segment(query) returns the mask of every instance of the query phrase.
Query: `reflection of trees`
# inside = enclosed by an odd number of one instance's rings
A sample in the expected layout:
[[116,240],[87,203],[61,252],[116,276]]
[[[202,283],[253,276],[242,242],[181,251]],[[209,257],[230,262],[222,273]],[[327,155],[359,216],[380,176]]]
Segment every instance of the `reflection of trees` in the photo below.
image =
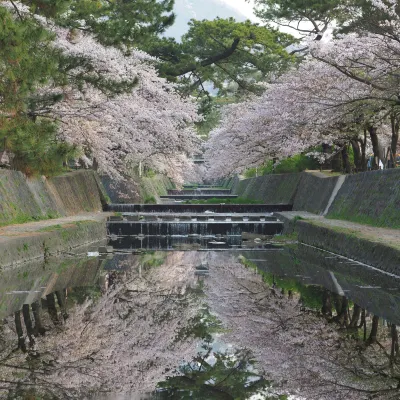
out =
[[[331,325],[335,325],[340,335],[335,345],[336,351],[332,353],[321,351],[318,357],[329,365],[329,372],[332,377],[326,377],[314,385],[331,385],[342,392],[347,392],[350,398],[355,398],[389,400],[398,400],[400,396],[400,362],[397,326],[376,315],[372,315],[358,304],[352,302],[345,296],[333,293],[323,288],[317,300],[318,291],[314,285],[295,287],[289,280],[282,287],[287,289],[288,285],[292,286],[294,291],[298,293],[300,310],[322,317],[329,322],[326,326],[329,331]],[[279,288],[283,278],[276,279],[274,293]],[[307,369],[311,377],[315,372],[310,365]],[[285,327],[284,323],[280,325],[281,329]]]
[[30,305],[25,303],[22,307],[22,316],[24,324],[22,324],[21,317],[21,310],[16,311],[14,314],[15,327],[18,338],[18,349],[20,349],[24,352],[27,351],[26,340],[23,327],[25,327],[26,334],[29,342],[29,346],[32,347],[35,342],[35,338],[39,335],[44,335],[46,331],[42,321],[43,308],[47,308],[48,314],[55,327],[62,323],[59,315],[60,313],[64,321],[68,318],[66,306],[66,290],[60,290],[46,295],[46,299],[41,299],[34,302]]
[[[200,353],[189,363],[183,365],[176,371],[177,375],[169,378],[165,381],[161,382],[157,385],[156,397],[162,399],[172,398],[177,399],[222,399],[244,399],[261,392],[270,386],[270,382],[264,379],[254,368],[254,360],[251,353],[247,350],[240,350],[233,352],[218,352],[214,351],[211,342],[206,342],[203,347],[204,351]],[[271,396],[262,398],[276,398],[278,397]]]
[[[8,398],[11,399],[19,398],[24,399],[37,399],[50,400],[62,398],[69,398],[75,391],[74,389],[66,388],[45,377],[55,372],[59,369],[50,362],[48,363],[43,361],[34,346],[37,335],[43,335],[54,327],[60,328],[60,326],[68,317],[66,301],[67,290],[65,289],[48,294],[43,298],[36,301],[31,304],[24,304],[21,310],[16,311],[14,314],[15,329],[18,337],[18,347],[0,361],[0,366],[16,371],[13,375],[18,376],[25,373],[24,379],[4,379],[0,378],[0,388],[8,390]],[[26,363],[20,364],[13,363],[14,353],[19,350],[26,354]],[[68,368],[76,368],[73,364]],[[46,325],[42,322],[46,320]],[[44,311],[47,311],[48,317]],[[84,369],[82,373],[86,373]]]

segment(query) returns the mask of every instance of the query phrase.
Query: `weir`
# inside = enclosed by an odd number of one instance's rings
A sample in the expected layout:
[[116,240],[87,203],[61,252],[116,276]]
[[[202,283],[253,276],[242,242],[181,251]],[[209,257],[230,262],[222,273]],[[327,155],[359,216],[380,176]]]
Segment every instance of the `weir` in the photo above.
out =
[[157,222],[149,221],[139,221],[135,222],[129,221],[120,221],[122,222],[110,221],[107,222],[107,230],[110,235],[126,236],[137,235],[155,236],[162,235],[230,235],[240,235],[244,232],[253,233],[263,235],[274,235],[282,232],[284,223],[276,220],[275,221],[241,222],[219,221],[181,221],[177,222],[171,221],[161,221]]
[[292,204],[190,204],[174,203],[172,204],[110,204],[105,207],[105,211],[111,211],[123,213],[152,212],[171,213],[171,212],[180,213],[205,213],[209,212],[216,213],[269,213],[283,211],[292,211]]
[[168,199],[175,200],[173,199],[182,200],[187,200],[200,199],[198,200],[205,199],[203,200],[215,198],[218,199],[235,199],[239,196],[235,195],[227,194],[209,194],[198,192],[198,194],[192,195],[183,193],[182,191],[182,194],[174,195],[164,195],[159,197],[162,199]]
[[178,190],[172,189],[168,190],[168,197],[171,195],[175,196],[178,195],[189,195],[197,197],[199,195],[230,195],[232,190],[228,189],[207,189],[197,188],[199,189],[187,190]]

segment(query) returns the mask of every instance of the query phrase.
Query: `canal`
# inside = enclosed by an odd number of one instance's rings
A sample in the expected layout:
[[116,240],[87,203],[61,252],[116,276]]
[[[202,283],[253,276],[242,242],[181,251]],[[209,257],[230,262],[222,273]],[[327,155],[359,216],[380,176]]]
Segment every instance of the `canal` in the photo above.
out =
[[[0,398],[11,399],[329,399],[400,399],[399,353],[397,326],[400,322],[400,280],[348,259],[295,243],[283,243],[280,236],[262,240],[250,236],[236,245],[225,241],[225,248],[207,248],[200,243],[196,252],[186,240],[185,249],[169,246],[168,250],[142,249],[123,246],[112,253],[98,255],[99,244],[57,258],[1,271],[0,318]],[[150,247],[162,247],[164,242],[149,240]],[[125,243],[126,238],[113,238],[114,244]]]

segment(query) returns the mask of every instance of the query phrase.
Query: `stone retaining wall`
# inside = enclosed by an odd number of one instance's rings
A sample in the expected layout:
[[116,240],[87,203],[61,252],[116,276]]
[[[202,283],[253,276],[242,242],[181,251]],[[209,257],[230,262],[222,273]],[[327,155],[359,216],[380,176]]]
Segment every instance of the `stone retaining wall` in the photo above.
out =
[[330,177],[318,172],[311,173],[302,173],[294,198],[293,205],[293,210],[297,210],[306,211],[317,214],[322,214],[325,210],[328,204],[329,200],[338,180],[339,176]]
[[[400,228],[400,168],[394,169],[365,172],[347,176],[332,203],[327,214],[327,218],[339,219],[391,228]],[[318,172],[304,172],[297,174],[279,174],[265,175],[260,177],[234,181],[232,188],[233,193],[239,196],[266,203],[284,203],[293,205],[293,210],[311,212],[319,215],[324,213],[339,178],[338,176],[330,177]]]

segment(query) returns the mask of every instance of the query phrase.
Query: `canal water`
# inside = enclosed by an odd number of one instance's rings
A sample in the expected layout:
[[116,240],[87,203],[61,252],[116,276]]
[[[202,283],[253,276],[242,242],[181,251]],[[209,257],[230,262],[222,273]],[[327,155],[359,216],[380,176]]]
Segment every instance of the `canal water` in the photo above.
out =
[[397,327],[400,323],[400,279],[339,256],[294,243],[283,245],[276,240],[270,243],[227,250],[187,251],[142,251],[138,254],[121,251],[114,254],[95,256],[98,246],[61,258],[32,263],[1,272],[0,309],[0,398],[9,399],[299,399],[400,399],[400,360]]

